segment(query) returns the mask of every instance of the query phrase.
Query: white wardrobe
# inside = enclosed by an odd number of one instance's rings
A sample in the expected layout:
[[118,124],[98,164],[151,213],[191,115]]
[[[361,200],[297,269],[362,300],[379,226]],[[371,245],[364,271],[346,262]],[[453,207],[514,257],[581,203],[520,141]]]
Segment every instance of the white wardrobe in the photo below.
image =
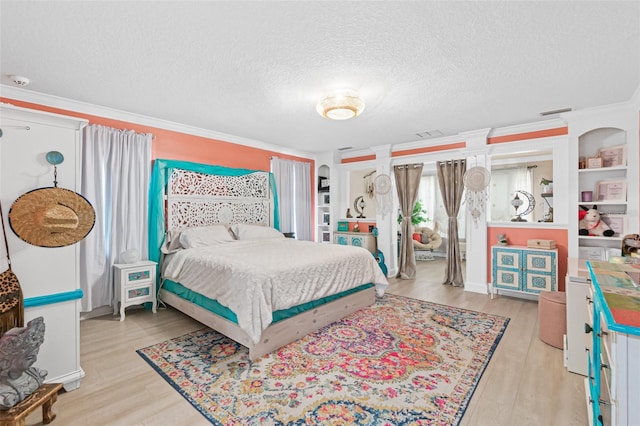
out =
[[[78,388],[84,373],[80,365],[79,341],[80,337],[79,317],[81,293],[79,279],[79,244],[58,248],[48,248],[33,246],[19,239],[10,228],[7,216],[12,203],[21,195],[37,188],[53,186],[54,167],[46,161],[45,156],[48,151],[58,151],[64,155],[64,162],[58,166],[57,175],[58,187],[78,191],[80,183],[81,147],[82,128],[87,125],[87,120],[21,108],[6,104],[0,104],[0,126],[2,133],[0,140],[0,194],[13,270],[19,279],[25,298],[25,323],[38,316],[43,316],[46,329],[44,342],[34,365],[48,371],[46,382],[63,383],[67,391]],[[4,245],[0,244],[0,271],[7,268]]]

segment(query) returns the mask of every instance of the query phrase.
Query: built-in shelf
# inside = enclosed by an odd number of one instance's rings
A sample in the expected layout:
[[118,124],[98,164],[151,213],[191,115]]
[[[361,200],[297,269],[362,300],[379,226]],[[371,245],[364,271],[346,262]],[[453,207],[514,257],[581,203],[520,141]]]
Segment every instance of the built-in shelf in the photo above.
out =
[[613,166],[609,167],[591,168],[578,169],[578,172],[581,173],[604,172],[611,171],[623,171],[627,169],[627,166]]
[[622,236],[613,236],[609,237],[603,236],[592,236],[583,235],[579,236],[579,239],[584,240],[598,240],[615,241],[619,241],[621,242],[623,238]]

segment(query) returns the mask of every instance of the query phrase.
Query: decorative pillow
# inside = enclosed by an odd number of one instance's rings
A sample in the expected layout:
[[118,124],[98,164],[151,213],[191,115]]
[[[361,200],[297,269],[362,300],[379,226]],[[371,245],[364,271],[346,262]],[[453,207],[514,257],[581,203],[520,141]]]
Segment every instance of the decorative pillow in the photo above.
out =
[[234,241],[233,237],[229,231],[226,225],[220,224],[221,225],[216,225],[201,227],[189,228],[182,231],[179,238],[181,245],[185,248],[205,247],[217,244]]
[[430,237],[426,234],[422,233],[421,236],[420,242],[423,244],[429,244],[430,242]]
[[419,233],[413,233],[412,237],[414,241],[421,242],[421,234]]
[[262,239],[285,238],[285,237],[282,233],[275,229],[270,227],[254,224],[243,224],[241,223],[232,225],[232,230],[238,240],[257,240]]
[[169,230],[165,236],[165,240],[161,247],[161,252],[164,254],[171,254],[176,252],[184,248],[180,242],[180,236],[182,229],[174,230],[170,231]]

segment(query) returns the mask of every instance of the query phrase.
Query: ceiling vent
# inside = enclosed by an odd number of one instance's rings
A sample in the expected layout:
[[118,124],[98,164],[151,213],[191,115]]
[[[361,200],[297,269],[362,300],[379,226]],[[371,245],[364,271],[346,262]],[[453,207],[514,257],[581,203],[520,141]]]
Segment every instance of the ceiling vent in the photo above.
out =
[[416,133],[417,136],[421,138],[431,138],[443,136],[442,132],[436,129],[433,130],[420,132]]
[[344,151],[352,149],[352,147],[348,146],[349,147],[344,147],[338,148],[338,151]]

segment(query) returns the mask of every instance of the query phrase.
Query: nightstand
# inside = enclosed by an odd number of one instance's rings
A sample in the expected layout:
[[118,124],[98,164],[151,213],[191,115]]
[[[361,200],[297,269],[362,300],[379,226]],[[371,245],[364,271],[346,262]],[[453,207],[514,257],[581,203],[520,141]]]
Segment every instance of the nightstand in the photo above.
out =
[[125,320],[125,308],[128,306],[136,305],[148,302],[152,303],[152,312],[156,313],[157,306],[155,280],[156,282],[156,262],[150,261],[139,261],[139,262],[128,264],[114,264],[114,277],[115,283],[113,309],[114,307],[114,316],[118,311],[118,302],[120,302],[120,321]]

